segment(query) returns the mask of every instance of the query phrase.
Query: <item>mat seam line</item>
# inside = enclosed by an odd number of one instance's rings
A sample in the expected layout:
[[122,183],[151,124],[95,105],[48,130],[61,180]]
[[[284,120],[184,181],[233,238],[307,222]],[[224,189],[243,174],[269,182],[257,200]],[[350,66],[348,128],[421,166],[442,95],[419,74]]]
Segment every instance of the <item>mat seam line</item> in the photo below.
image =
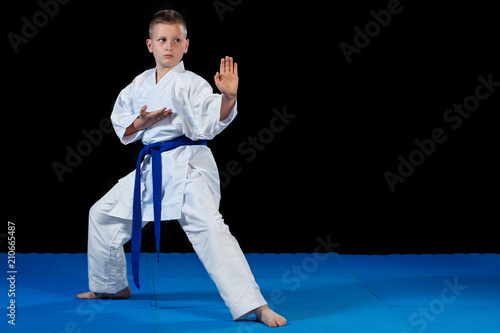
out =
[[151,256],[152,255],[146,254],[147,258],[146,263],[147,263],[148,281],[148,290],[150,303],[150,307],[152,315],[154,332],[162,333],[161,324],[159,312],[158,307],[157,297],[155,285],[155,281],[152,261]]
[[404,325],[412,332],[418,332],[406,322],[401,314],[395,310],[395,308],[388,304],[379,292],[371,285],[360,277],[352,267],[341,254],[337,254],[343,264],[345,265],[348,270],[350,274],[352,274],[354,278],[378,300],[383,306],[389,310],[398,318],[400,322]]

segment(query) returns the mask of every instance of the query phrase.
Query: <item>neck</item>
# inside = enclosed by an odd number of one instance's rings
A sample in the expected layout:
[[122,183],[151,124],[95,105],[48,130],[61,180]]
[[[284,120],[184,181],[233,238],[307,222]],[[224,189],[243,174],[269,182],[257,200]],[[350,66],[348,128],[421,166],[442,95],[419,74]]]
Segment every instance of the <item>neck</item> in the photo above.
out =
[[169,72],[171,68],[161,68],[157,67],[156,70],[156,83],[158,83],[164,75]]
[[156,83],[158,83],[162,78],[164,76],[172,69],[178,65],[179,64],[169,67],[165,67],[157,65],[156,68]]

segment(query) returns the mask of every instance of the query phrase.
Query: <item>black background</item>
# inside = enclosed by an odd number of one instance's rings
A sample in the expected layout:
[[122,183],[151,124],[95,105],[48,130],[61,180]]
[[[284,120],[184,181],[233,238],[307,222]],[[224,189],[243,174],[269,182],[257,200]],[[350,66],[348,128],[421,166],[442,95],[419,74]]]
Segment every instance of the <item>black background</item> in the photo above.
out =
[[[369,12],[387,9],[389,1],[290,2],[286,1],[190,1],[94,2],[74,0],[59,5],[53,16],[39,22],[38,31],[15,51],[8,38],[10,32],[21,36],[23,25],[43,9],[36,0],[4,3],[3,16],[4,76],[3,141],[4,226],[1,239],[4,244],[8,220],[16,223],[17,252],[86,252],[88,208],[133,168],[141,143],[123,147],[114,133],[104,133],[101,141],[60,181],[53,169],[53,162],[65,163],[67,145],[75,150],[86,139],[82,131],[99,130],[100,121],[109,117],[117,94],[137,75],[155,64],[145,45],[149,20],[156,11],[167,8],[179,10],[187,20],[190,49],[184,59],[185,67],[212,83],[221,56],[232,55],[239,64],[240,84],[238,99],[239,115],[228,129],[209,143],[221,171],[227,171],[227,163],[239,162],[240,173],[223,181],[221,212],[245,252],[313,252],[323,239],[340,244],[337,250],[344,253],[500,252],[497,234],[498,214],[498,119],[500,87],[454,131],[443,119],[444,112],[474,93],[480,76],[500,82],[498,35],[500,26],[493,2],[469,2],[400,1],[400,13],[391,15],[391,21],[372,36],[369,44],[347,62],[339,46],[342,41],[354,45],[355,27],[362,29],[375,18]],[[384,171],[397,172],[400,155],[407,158],[417,147],[413,141],[428,139],[435,128],[442,128],[448,138],[402,183],[397,183],[393,193],[384,178]],[[176,222],[162,223],[162,252],[192,251],[189,242]],[[238,146],[260,134],[268,141],[252,160],[238,152]],[[294,116],[280,133],[268,137],[271,119],[284,110]],[[149,224],[143,236],[144,251],[154,251],[152,230]],[[213,3],[226,3],[229,7],[217,10]]]

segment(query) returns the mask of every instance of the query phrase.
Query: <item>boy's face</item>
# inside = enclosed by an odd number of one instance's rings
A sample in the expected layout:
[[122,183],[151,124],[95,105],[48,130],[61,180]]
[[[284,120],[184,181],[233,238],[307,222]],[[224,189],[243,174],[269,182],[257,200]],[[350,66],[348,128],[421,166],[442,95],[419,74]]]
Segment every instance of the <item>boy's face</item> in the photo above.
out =
[[153,33],[151,38],[146,41],[149,52],[153,53],[157,66],[165,68],[170,68],[176,66],[182,60],[183,54],[187,53],[189,42],[189,40],[185,38],[185,34],[184,27],[179,24],[168,24],[158,23],[153,28]]

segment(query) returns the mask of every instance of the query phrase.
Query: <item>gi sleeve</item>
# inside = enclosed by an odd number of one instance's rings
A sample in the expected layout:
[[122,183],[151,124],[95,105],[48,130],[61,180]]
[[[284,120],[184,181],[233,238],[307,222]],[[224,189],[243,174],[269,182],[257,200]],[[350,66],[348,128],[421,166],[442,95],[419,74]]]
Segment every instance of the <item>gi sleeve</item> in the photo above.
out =
[[189,139],[196,140],[205,139],[209,140],[213,138],[227,127],[237,115],[237,102],[226,119],[219,121],[222,98],[222,94],[214,94],[211,86],[206,80],[199,78],[190,91],[189,102],[190,106],[189,111],[184,122],[184,132]]
[[142,138],[144,130],[139,131],[130,135],[125,135],[126,130],[135,120],[139,115],[139,111],[134,111],[133,94],[133,83],[129,85],[121,91],[115,103],[111,116],[111,120],[115,131],[121,142],[125,145],[136,141]]

